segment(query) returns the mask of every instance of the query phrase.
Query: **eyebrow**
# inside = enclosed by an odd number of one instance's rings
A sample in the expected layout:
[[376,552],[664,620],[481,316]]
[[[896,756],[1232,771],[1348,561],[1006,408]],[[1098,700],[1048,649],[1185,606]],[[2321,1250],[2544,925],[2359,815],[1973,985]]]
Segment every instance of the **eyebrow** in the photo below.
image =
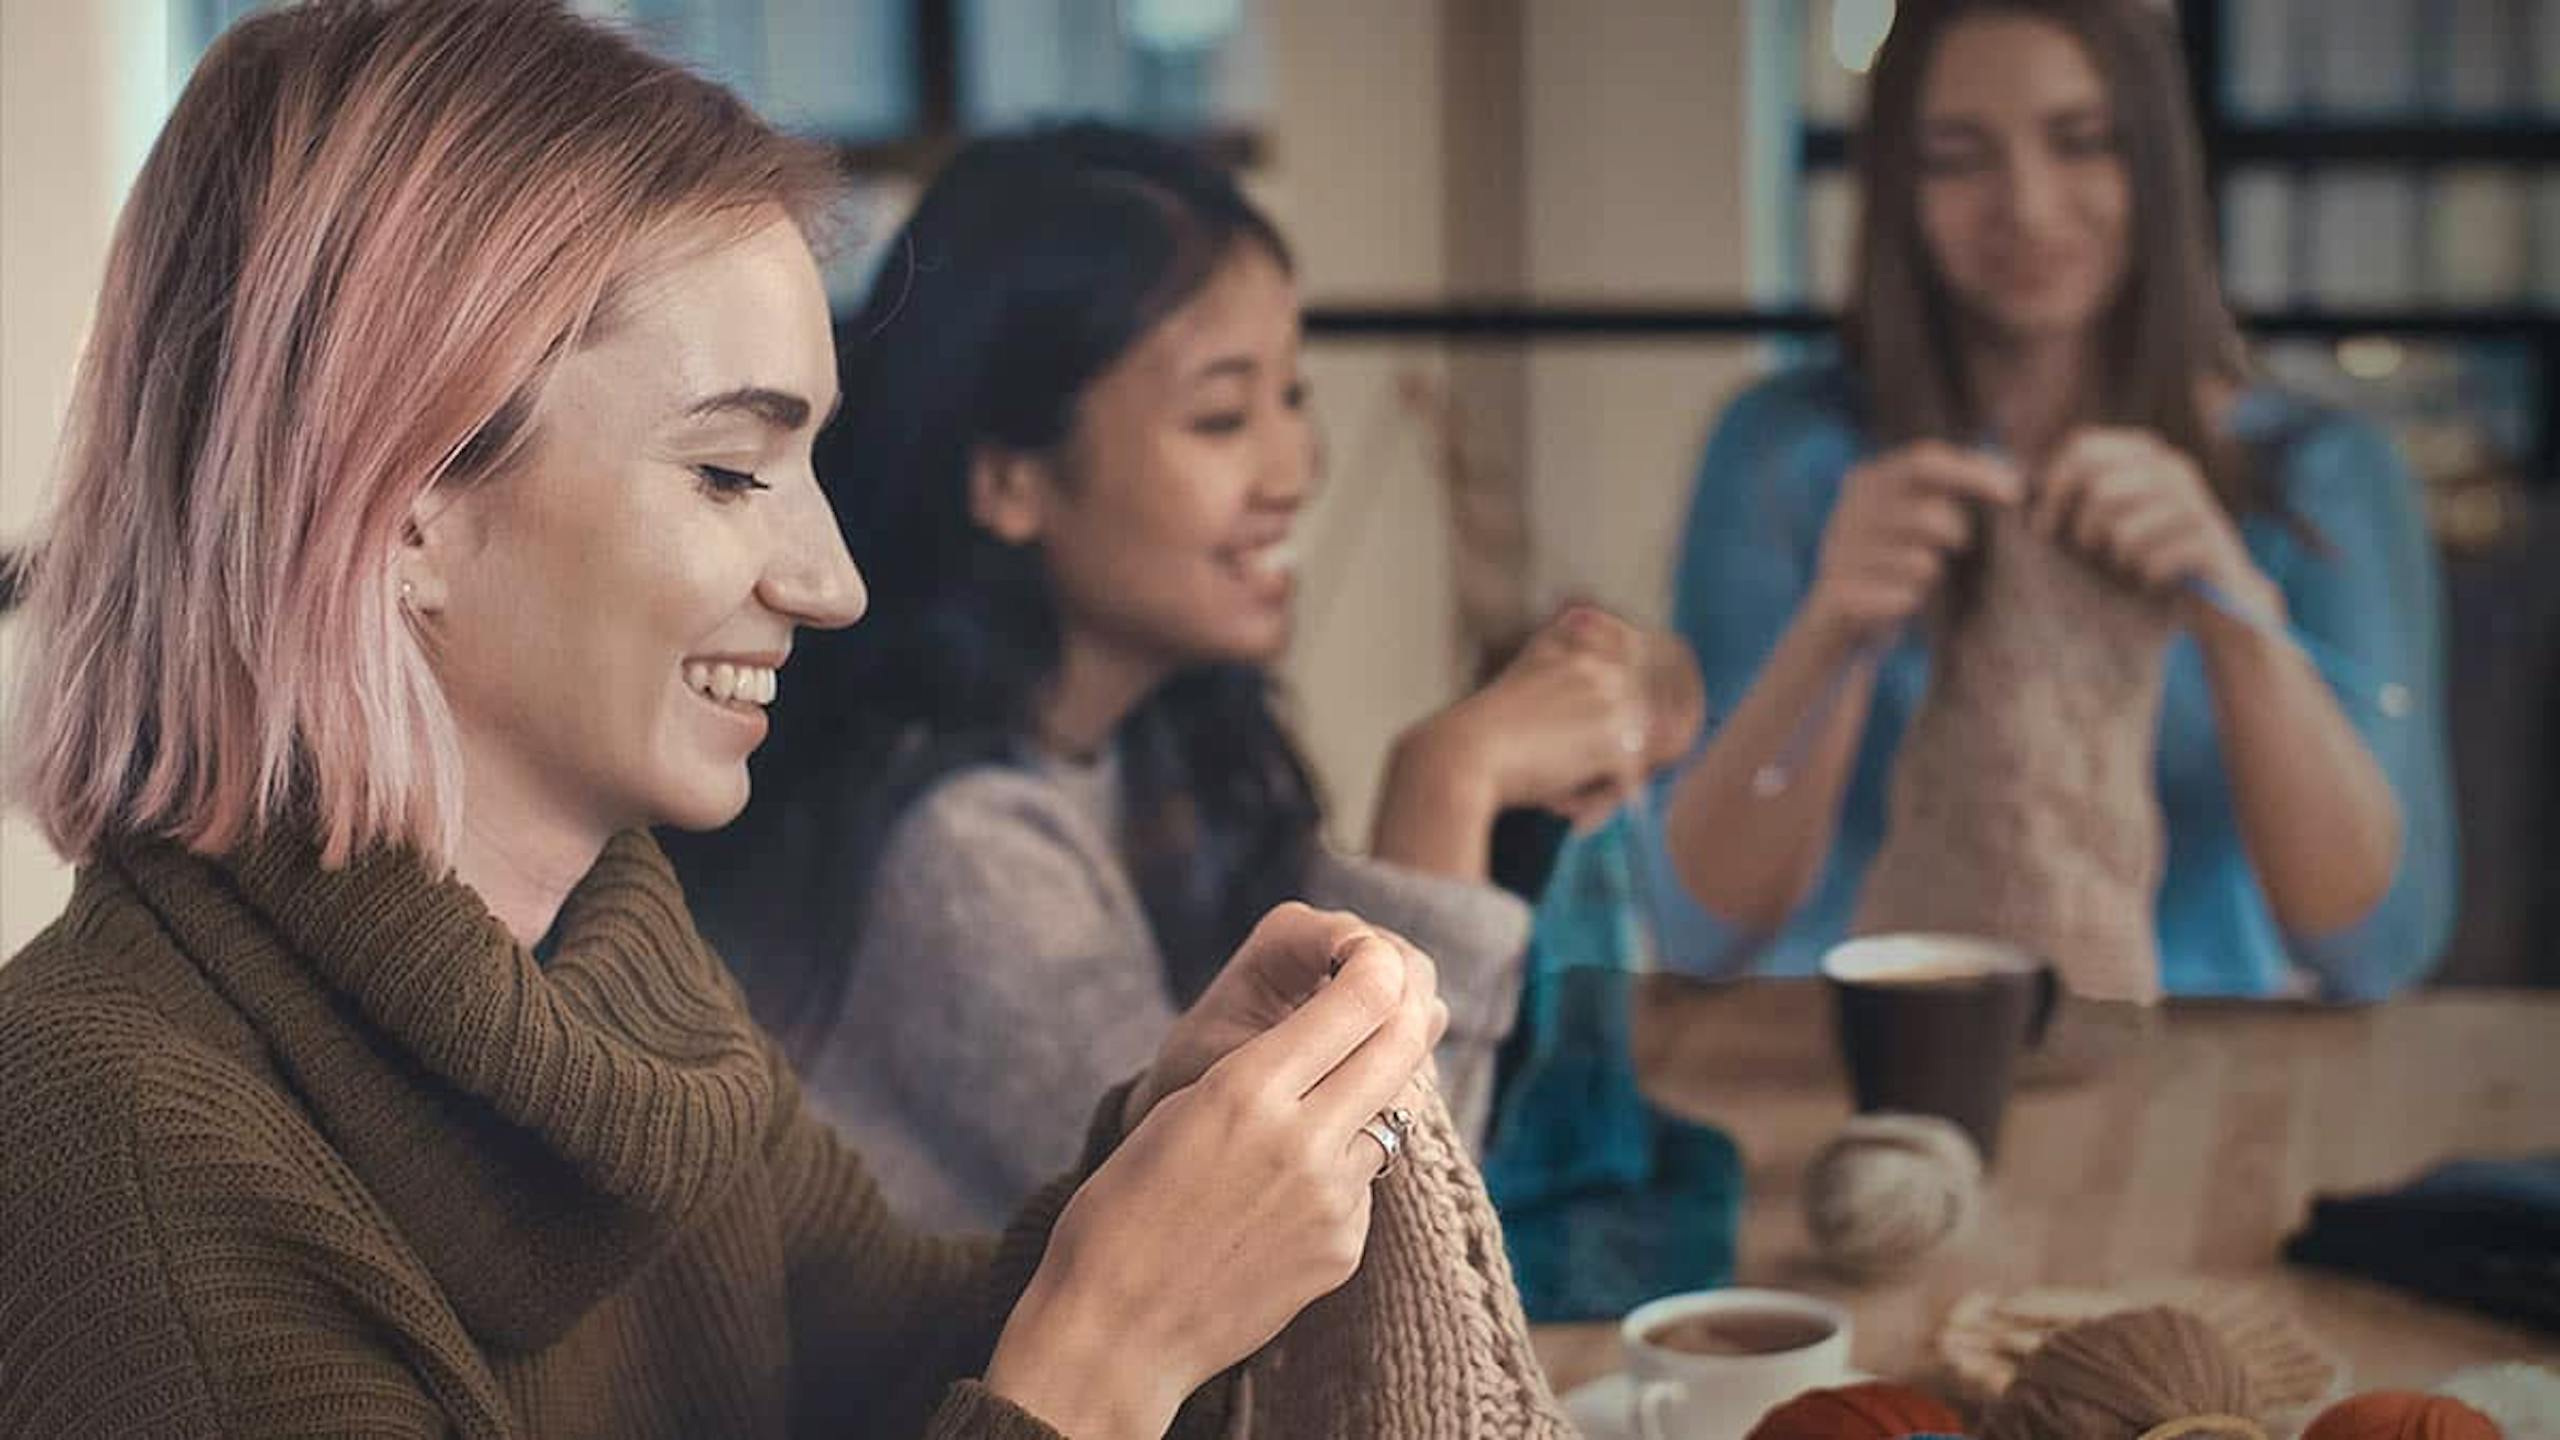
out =
[[1230,355],[1212,361],[1195,372],[1192,377],[1194,381],[1205,381],[1235,375],[1249,378],[1259,370],[1258,362],[1254,357],[1246,355]]
[[[777,429],[796,430],[806,423],[812,411],[811,403],[800,395],[769,387],[745,386],[718,393],[695,402],[684,412],[689,419],[739,412],[748,414]],[[843,404],[840,392],[820,423],[820,428],[834,419]]]
[[[2103,101],[2073,102],[2050,109],[2034,117],[2037,123],[2045,125],[2063,125],[2088,122],[2109,123],[2112,119],[2111,110]],[[1924,132],[1975,134],[1987,133],[1989,128],[1979,116],[1963,112],[1950,115],[1922,116],[1919,127]]]

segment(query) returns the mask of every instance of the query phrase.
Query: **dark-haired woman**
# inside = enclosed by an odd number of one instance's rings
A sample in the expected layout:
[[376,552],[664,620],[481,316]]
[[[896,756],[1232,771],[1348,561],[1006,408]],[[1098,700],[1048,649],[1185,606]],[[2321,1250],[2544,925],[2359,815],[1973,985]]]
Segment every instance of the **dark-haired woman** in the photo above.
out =
[[1439,1074],[1463,1134],[1481,1133],[1494,1056],[1515,1011],[1527,912],[1485,878],[1492,817],[1506,806],[1597,816],[1629,789],[1649,747],[1630,628],[1597,610],[1566,612],[1485,689],[1413,727],[1395,747],[1368,859],[1328,854],[1308,773],[1273,709],[1265,673],[1290,636],[1292,524],[1314,478],[1295,289],[1285,241],[1224,174],[1177,146],[1107,127],[1078,126],[980,142],[953,159],[894,244],[845,356],[846,412],[818,464],[876,600],[868,626],[807,644],[756,772],[758,800],[728,832],[678,843],[678,866],[765,1017],[800,1050],[806,1079],[906,1210],[972,1224],[1006,1213],[1062,1162],[1092,1096],[1143,1062],[1255,916],[1285,897],[1344,907],[1405,934],[1436,958],[1450,1017]]
[[2410,475],[2372,426],[2253,381],[2213,277],[2198,153],[2170,21],[2141,0],[1920,0],[1903,6],[1876,66],[1864,134],[1862,248],[1844,361],[1777,376],[1735,400],[1707,449],[1687,533],[1676,610],[1713,693],[1741,699],[1664,808],[1672,957],[1689,967],[1805,973],[1845,931],[1889,827],[1889,776],[1932,678],[1929,612],[1989,526],[2010,522],[2158,606],[2180,633],[2168,642],[2150,787],[2166,826],[2156,905],[2157,981],[2171,992],[2376,998],[2424,974],[2446,937],[2453,903],[2453,855],[2440,710],[2438,578]]

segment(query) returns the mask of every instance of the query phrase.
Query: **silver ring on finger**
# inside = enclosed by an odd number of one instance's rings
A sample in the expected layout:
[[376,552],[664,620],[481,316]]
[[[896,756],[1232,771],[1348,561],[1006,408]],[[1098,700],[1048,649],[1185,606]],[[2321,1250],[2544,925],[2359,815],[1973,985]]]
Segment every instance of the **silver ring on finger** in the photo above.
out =
[[1360,1131],[1377,1143],[1383,1153],[1381,1163],[1371,1178],[1373,1183],[1393,1171],[1400,1162],[1413,1124],[1413,1117],[1404,1107],[1396,1106],[1382,1111],[1361,1125]]

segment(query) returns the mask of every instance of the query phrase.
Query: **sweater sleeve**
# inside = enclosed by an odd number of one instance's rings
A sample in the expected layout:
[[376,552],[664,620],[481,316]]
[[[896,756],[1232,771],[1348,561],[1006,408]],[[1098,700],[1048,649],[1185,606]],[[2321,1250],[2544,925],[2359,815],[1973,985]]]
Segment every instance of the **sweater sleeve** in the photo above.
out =
[[1438,967],[1440,990],[1450,1010],[1449,1028],[1435,1055],[1450,1110],[1471,1150],[1481,1146],[1489,1116],[1497,1052],[1514,1027],[1522,985],[1531,911],[1524,902],[1498,887],[1424,873],[1380,860],[1347,858],[1319,850],[1307,876],[1306,897],[1311,904],[1353,912],[1399,933],[1430,955]]
[[[1006,1320],[1045,1254],[1050,1234],[1075,1189],[1115,1148],[1127,1086],[1114,1087],[1097,1106],[1078,1168],[1035,1192],[1000,1237],[932,1236],[896,1220],[848,1144],[802,1105],[797,1083],[776,1054],[777,1119],[769,1149],[789,1278],[795,1361],[794,1427],[799,1434],[902,1440],[1058,1440],[1056,1430],[978,1383]],[[1225,1432],[1235,1389],[1224,1376],[1191,1397],[1170,1433],[1181,1440],[1208,1440]]]
[[2297,444],[2286,468],[2286,495],[2319,544],[2286,544],[2273,567],[2296,631],[2385,776],[2400,810],[2403,843],[2393,881],[2374,911],[2338,933],[2288,935],[2289,950],[2331,999],[2376,1000],[2416,980],[2431,969],[2450,935],[2458,877],[2444,717],[2443,583],[2414,480],[2385,436],[2368,422],[2341,416],[2328,420]]
[[1393,1436],[1408,1440],[1558,1440],[1573,1436],[1534,1352],[1493,1207],[1435,1089],[1424,1081],[1402,1164],[1376,1184],[1367,1248],[1351,1282],[1303,1311],[1258,1360],[1250,1400],[1254,1434],[1280,1436]]
[[860,1142],[898,1145],[923,1156],[968,1202],[957,1223],[991,1225],[1076,1158],[1076,1137],[1102,1091],[1148,1066],[1176,1017],[1147,925],[1111,858],[1067,804],[1033,777],[998,769],[957,776],[918,802],[898,826],[876,876],[839,1026],[810,1069],[810,1083],[828,1098],[860,1096],[851,1128]]

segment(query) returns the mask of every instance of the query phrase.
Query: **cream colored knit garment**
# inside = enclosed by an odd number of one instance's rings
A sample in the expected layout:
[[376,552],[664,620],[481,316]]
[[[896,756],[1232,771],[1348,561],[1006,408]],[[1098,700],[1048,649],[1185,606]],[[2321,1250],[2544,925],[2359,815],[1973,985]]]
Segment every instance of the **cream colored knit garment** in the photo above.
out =
[[1392,1437],[1396,1440],[1548,1440],[1577,1434],[1560,1409],[1534,1353],[1495,1215],[1479,1174],[1459,1140],[1437,1088],[1426,1077],[1402,1164],[1377,1184],[1365,1260],[1350,1284],[1305,1310],[1253,1364],[1251,1399],[1254,1437]]
[[2030,533],[2017,515],[2003,512],[1986,519],[1972,600],[1937,621],[1929,690],[1903,741],[1894,766],[1885,839],[1867,877],[1852,932],[1936,931],[1988,936],[2020,945],[2054,963],[2073,992],[2106,998],[2152,999],[2160,988],[2154,907],[2164,861],[2164,825],[2154,788],[2154,750],[2172,613],[2167,604],[2141,596],[2080,557]]

